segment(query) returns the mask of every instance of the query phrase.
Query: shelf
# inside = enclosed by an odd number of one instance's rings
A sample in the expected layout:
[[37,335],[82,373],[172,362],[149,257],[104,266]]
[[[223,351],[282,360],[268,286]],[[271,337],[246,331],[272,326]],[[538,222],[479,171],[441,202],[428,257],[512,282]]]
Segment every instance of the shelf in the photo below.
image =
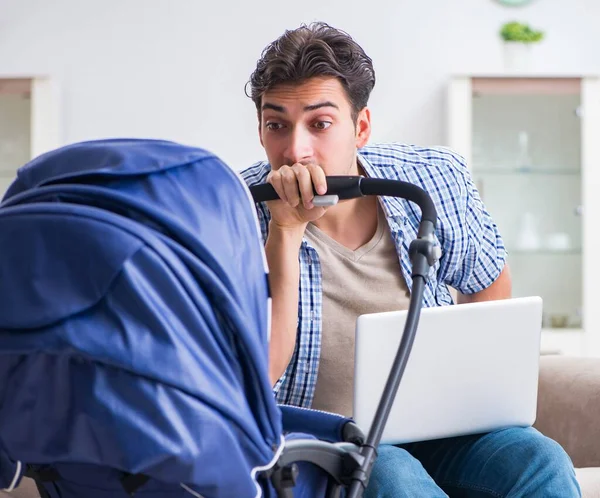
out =
[[472,172],[474,176],[495,175],[507,175],[530,176],[581,176],[581,170],[569,169],[538,169],[530,168],[532,169],[516,168],[503,168],[500,167],[496,168],[473,168]]
[[578,356],[584,355],[584,333],[582,329],[574,328],[542,328],[541,341],[541,355],[555,355]]
[[550,255],[554,256],[559,255],[582,255],[582,248],[576,248],[562,250],[548,249],[541,248],[533,250],[513,249],[506,248],[509,255],[535,256],[538,255]]
[[556,334],[575,335],[583,334],[583,330],[580,328],[556,328],[544,327],[542,330],[542,334],[547,335]]

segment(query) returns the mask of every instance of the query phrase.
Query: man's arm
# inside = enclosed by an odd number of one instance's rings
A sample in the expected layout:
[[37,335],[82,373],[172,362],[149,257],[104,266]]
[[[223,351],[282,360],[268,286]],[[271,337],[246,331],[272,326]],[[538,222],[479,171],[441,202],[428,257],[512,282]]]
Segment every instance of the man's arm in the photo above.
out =
[[283,230],[271,224],[265,248],[269,271],[269,280],[272,298],[271,327],[271,336],[269,346],[269,374],[271,385],[275,384],[285,371],[291,359],[295,346],[297,330],[298,314],[299,263],[298,254],[303,235],[303,230]]
[[441,238],[442,252],[446,257],[442,278],[446,284],[458,291],[456,300],[459,304],[511,298],[511,276],[506,260],[506,250],[497,226],[483,203],[464,160],[461,156],[451,153],[447,160],[456,183],[449,185],[452,200],[455,204],[446,222],[453,226],[453,230],[447,231],[452,237]]
[[323,195],[327,189],[325,174],[322,168],[314,164],[296,164],[291,167],[285,165],[269,173],[267,181],[271,183],[281,200],[268,202],[271,218],[265,249],[269,269],[272,304],[271,334],[269,349],[269,374],[272,385],[283,375],[294,352],[298,325],[299,282],[300,278],[299,251],[307,224],[320,218],[325,214],[327,208],[314,206],[312,203],[314,196],[313,188]]
[[458,304],[507,299],[511,297],[512,285],[510,271],[507,263],[505,265],[497,279],[487,288],[472,294],[466,294],[458,293]]

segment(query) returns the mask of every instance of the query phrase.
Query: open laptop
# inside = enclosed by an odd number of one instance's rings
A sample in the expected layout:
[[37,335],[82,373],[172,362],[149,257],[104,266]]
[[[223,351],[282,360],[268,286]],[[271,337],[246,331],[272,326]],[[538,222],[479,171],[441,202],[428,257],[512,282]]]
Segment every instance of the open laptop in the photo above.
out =
[[[384,431],[381,442],[397,444],[488,432],[507,427],[533,425],[536,415],[539,359],[542,321],[542,298],[528,297],[422,309],[420,321],[411,353]],[[365,432],[369,430],[403,333],[407,311],[360,315],[357,319],[354,392],[354,419]]]

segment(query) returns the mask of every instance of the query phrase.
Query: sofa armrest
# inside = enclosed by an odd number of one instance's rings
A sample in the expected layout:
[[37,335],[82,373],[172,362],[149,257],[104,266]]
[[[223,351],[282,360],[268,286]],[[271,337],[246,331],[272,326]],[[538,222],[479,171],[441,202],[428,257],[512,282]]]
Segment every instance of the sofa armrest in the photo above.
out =
[[0,490],[0,498],[39,498],[40,496],[34,481],[31,478],[23,477],[18,487],[12,492],[8,492]]
[[534,426],[541,432],[561,444],[573,461],[575,467],[600,467],[600,358],[587,358],[556,356],[541,356],[540,361],[540,370],[537,419]]

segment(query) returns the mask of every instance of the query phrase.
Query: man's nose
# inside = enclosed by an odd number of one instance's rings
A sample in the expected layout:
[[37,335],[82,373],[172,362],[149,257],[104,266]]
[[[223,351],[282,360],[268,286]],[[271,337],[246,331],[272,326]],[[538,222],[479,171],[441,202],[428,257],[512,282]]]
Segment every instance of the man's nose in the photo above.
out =
[[313,149],[312,138],[309,132],[298,126],[290,136],[290,140],[285,151],[285,159],[290,165],[298,163],[305,163],[310,162],[313,156]]

